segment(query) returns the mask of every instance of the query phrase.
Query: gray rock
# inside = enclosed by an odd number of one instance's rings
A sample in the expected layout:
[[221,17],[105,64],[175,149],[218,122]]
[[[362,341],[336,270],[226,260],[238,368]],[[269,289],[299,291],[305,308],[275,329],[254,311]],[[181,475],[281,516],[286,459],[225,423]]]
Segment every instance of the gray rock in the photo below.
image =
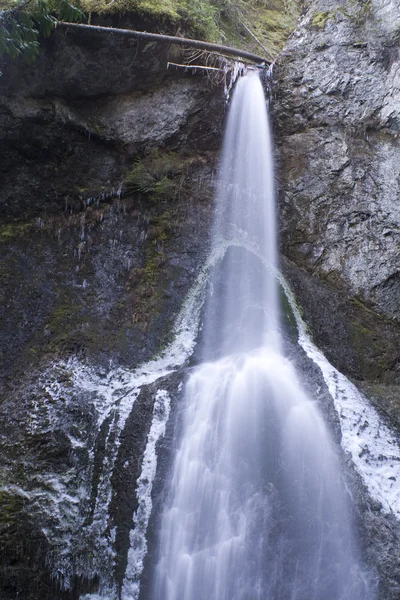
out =
[[[399,266],[400,232],[399,186],[400,182],[400,60],[399,49],[400,6],[396,1],[374,0],[370,2],[337,0],[309,0],[301,21],[278,60],[274,73],[275,81],[273,111],[277,141],[277,159],[280,194],[280,225],[282,250],[287,259],[282,263],[317,344],[337,367],[355,380],[373,400],[381,413],[390,415],[394,428],[399,424],[400,270]],[[379,600],[396,599],[400,593],[400,579],[398,545],[399,525],[393,517],[384,517],[358,486],[356,476],[351,485],[359,507],[363,545],[371,563],[377,567],[380,579]]]
[[376,0],[372,3],[352,2],[311,2],[303,19],[279,60],[277,74],[277,96],[274,108],[279,146],[281,193],[282,241],[286,255],[320,277],[346,289],[384,315],[398,320],[400,316],[399,267],[398,263],[400,214],[398,199],[400,175],[399,147],[400,103],[399,73],[400,65],[396,38],[400,20],[400,9],[395,3]]
[[[72,477],[73,486],[82,481],[95,492],[109,421],[100,432],[96,428],[96,393],[71,394],[68,373],[54,374],[62,390],[55,401],[37,385],[37,373],[57,358],[78,355],[105,374],[111,361],[131,368],[152,357],[168,341],[171,324],[207,253],[214,178],[225,106],[221,87],[213,87],[207,78],[175,75],[166,69],[167,47],[59,30],[48,40],[36,66],[5,64],[0,100],[1,198],[2,219],[0,227],[3,261],[0,270],[3,298],[1,343],[3,372],[0,437],[3,474],[14,487],[2,493],[3,577],[1,592],[7,600],[68,600],[97,587],[96,574],[89,580],[76,577],[70,590],[55,585],[50,567],[57,550],[39,529],[40,511],[34,511],[18,488],[41,489],[40,475],[45,472]],[[381,410],[398,420],[400,278],[397,263],[400,217],[398,205],[400,106],[399,58],[396,39],[400,10],[394,1],[355,2],[311,0],[303,19],[278,62],[274,117],[278,142],[282,247],[288,259],[283,265],[316,340],[332,362],[370,392]],[[128,420],[113,477],[113,515],[118,543],[117,576],[121,580],[126,561],[132,515],[137,503],[134,489],[151,414],[152,388],[144,390]],[[380,600],[396,600],[399,590],[397,524],[372,503],[353,469],[341,456],[355,502],[366,559],[380,570]],[[129,177],[138,161],[149,174],[161,156],[176,161],[167,171],[171,195],[129,188]],[[339,442],[337,421],[320,377],[292,341],[285,343],[309,390],[322,389],[321,404]],[[86,547],[64,559],[70,574],[88,554]],[[163,384],[177,393],[182,372]],[[92,473],[88,467],[88,450],[98,457]],[[125,464],[134,465],[126,488]],[[32,425],[31,414],[38,416],[37,430]]]

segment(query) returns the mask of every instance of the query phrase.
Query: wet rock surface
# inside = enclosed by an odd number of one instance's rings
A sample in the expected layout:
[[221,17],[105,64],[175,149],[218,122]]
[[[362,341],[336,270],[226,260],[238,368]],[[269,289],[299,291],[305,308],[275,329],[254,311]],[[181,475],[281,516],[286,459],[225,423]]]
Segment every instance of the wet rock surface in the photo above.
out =
[[[397,323],[376,313],[356,298],[347,295],[345,291],[320,280],[303,269],[299,269],[291,261],[283,260],[282,268],[300,304],[305,320],[310,326],[315,343],[338,369],[359,383],[363,381],[376,382],[383,390],[387,385],[388,389],[397,387],[399,374],[398,351],[399,332]],[[399,403],[393,403],[390,413],[393,418],[399,420]]]
[[[130,78],[123,71],[124,59],[116,52],[110,77],[118,75],[125,83],[122,95],[110,95],[110,82],[96,74],[99,87],[96,98],[85,72],[96,59],[106,72],[109,66],[91,54],[99,51],[90,36],[66,36],[58,31],[39,61],[54,61],[58,81],[72,89],[68,79],[80,65],[79,82],[72,99],[53,86],[51,73],[41,63],[29,68],[20,65],[19,81],[23,82],[17,93],[12,79],[17,76],[14,63],[2,78],[3,90],[8,94],[1,97],[0,143],[2,155],[0,243],[2,250],[2,375],[10,374],[26,360],[43,354],[83,350],[88,347],[98,355],[135,364],[150,357],[163,342],[169,326],[194,278],[206,252],[216,163],[225,109],[223,87],[214,87],[207,77],[172,74],[166,69],[166,55],[150,45],[143,56],[130,54]],[[57,58],[66,52],[65,45],[80,58],[72,63]],[[140,77],[144,68],[150,76],[137,87],[133,77]],[[156,62],[160,80],[152,76],[151,59]],[[113,43],[107,53],[113,55]]]
[[[312,0],[306,3],[303,16],[279,58],[274,72],[275,88],[272,110],[277,142],[277,165],[280,194],[280,230],[284,272],[295,294],[314,340],[336,367],[351,378],[371,398],[378,410],[397,429],[399,421],[399,329],[400,307],[397,287],[399,246],[398,182],[399,178],[399,87],[398,83],[400,10],[396,3],[377,0],[358,2]],[[369,550],[372,562],[377,564],[381,579],[379,598],[396,598],[399,592],[398,556],[394,561],[385,548],[386,543],[395,549],[398,526],[394,518],[382,518],[361,500],[361,511],[365,541],[378,541]]]
[[[41,98],[51,95],[64,98],[94,98],[104,94],[115,95],[125,94],[137,90],[145,90],[163,81],[169,53],[168,45],[140,41],[111,34],[103,34],[88,30],[84,32],[61,27],[56,29],[49,39],[42,41],[42,50],[35,63],[28,65],[18,62],[7,62],[3,67],[2,93],[9,95],[19,94],[36,98]],[[138,28],[143,24],[128,22],[116,17],[114,26]],[[112,26],[112,20],[109,19],[101,25]]]
[[371,2],[311,2],[297,30],[291,37],[279,60],[275,111],[282,179],[281,207],[282,217],[282,241],[286,255],[321,278],[344,287],[352,294],[367,302],[382,314],[399,320],[399,305],[396,284],[398,276],[398,234],[400,219],[397,200],[399,173],[399,87],[398,82],[399,60],[398,47],[399,7],[379,0]]
[[[302,19],[279,59],[275,72],[276,84],[273,111],[278,146],[277,161],[280,185],[280,214],[282,252],[290,260],[282,265],[316,343],[337,368],[351,377],[373,401],[378,410],[397,429],[399,421],[399,307],[397,287],[399,242],[398,183],[399,174],[398,109],[398,87],[399,51],[398,28],[400,21],[399,7],[393,2],[325,2],[317,0],[308,3]],[[352,487],[360,507],[362,539],[371,562],[377,566],[380,578],[379,599],[396,598],[400,592],[397,548],[398,524],[393,516],[382,517],[362,492],[356,492],[353,479]]]
[[[111,408],[131,390],[129,382],[121,382],[106,414],[103,393],[73,382],[69,365],[61,361],[78,356],[82,364],[94,365],[97,387],[102,380],[112,390],[106,374],[120,365],[130,370],[151,358],[170,342],[173,321],[208,252],[213,190],[225,112],[223,89],[205,77],[167,71],[167,47],[57,29],[34,66],[10,63],[2,68],[0,107],[0,242],[2,397],[0,404],[2,473],[0,494],[4,568],[0,594],[6,600],[75,600],[81,593],[98,590],[101,567],[112,568],[106,545],[111,539],[118,550],[116,578],[120,587],[129,549],[129,530],[138,502],[133,489],[139,473],[158,384],[147,384],[128,412],[122,431]],[[278,147],[283,267],[317,343],[334,365],[362,386],[385,414],[398,423],[400,411],[398,250],[400,223],[396,200],[400,167],[398,142],[400,94],[398,41],[399,9],[394,2],[312,1],[278,62],[273,112]],[[343,455],[367,562],[381,573],[380,600],[396,600],[399,595],[398,524],[371,501],[347,457]],[[339,440],[338,422],[319,373],[288,338],[287,352],[303,375],[306,387],[317,396]],[[113,487],[111,526],[104,528],[94,502],[107,468],[104,458],[107,444],[112,447],[119,434],[122,442],[114,458]],[[160,384],[171,392],[176,413],[183,372]],[[172,442],[172,419],[160,455],[160,474],[167,469]],[[53,508],[67,511],[67,531],[57,530],[64,513],[51,520]],[[99,531],[107,532],[96,556],[86,552],[99,538]],[[61,555],[71,533],[84,532],[65,555]],[[154,488],[161,494],[160,478]]]
[[[339,369],[357,380],[377,381],[383,384],[397,384],[399,380],[399,314],[398,270],[400,214],[398,210],[399,154],[398,124],[399,88],[398,84],[400,11],[396,4],[380,0],[357,2],[316,0],[307,3],[302,18],[277,61],[273,110],[277,144],[277,162],[280,185],[280,220],[282,253],[299,268],[288,275],[316,340]],[[380,396],[385,404],[398,419],[398,402],[389,400],[394,390],[380,385]]]
[[[0,502],[3,508],[1,526],[3,536],[1,597],[46,600],[71,599],[110,583],[114,559],[106,549],[114,544],[117,552],[115,576],[121,586],[129,548],[129,533],[137,503],[135,488],[150,427],[156,389],[141,392],[136,401],[129,384],[118,384],[114,399],[108,395],[113,383],[100,391],[107,372],[125,364],[130,370],[153,357],[171,341],[171,326],[207,254],[215,173],[225,111],[224,89],[205,77],[167,71],[168,47],[85,34],[76,35],[56,30],[33,67],[10,62],[2,70],[0,142],[2,156],[0,184],[1,310],[1,435],[2,457]],[[87,381],[77,383],[64,360],[75,356],[95,366],[97,391]],[[113,408],[126,402],[126,426]],[[132,466],[126,479],[126,461]]]

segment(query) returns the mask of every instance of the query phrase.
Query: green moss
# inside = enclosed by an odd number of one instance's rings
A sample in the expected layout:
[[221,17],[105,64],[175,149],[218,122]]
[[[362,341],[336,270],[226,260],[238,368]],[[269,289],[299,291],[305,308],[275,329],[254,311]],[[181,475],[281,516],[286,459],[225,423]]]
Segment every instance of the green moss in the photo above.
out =
[[[79,310],[73,302],[67,303],[64,299],[64,303],[57,305],[53,311],[49,316],[45,330],[47,332],[46,343],[50,352],[57,353],[70,346],[76,338],[76,332],[80,325]],[[31,355],[35,357],[35,345],[33,344],[30,348]]]
[[13,494],[5,490],[6,491],[0,491],[0,531],[4,528],[6,528],[10,526],[12,522],[16,519],[16,515],[22,510],[24,504],[23,499],[19,496]]
[[31,227],[31,223],[7,223],[9,224],[0,225],[0,243],[4,243],[12,241],[19,238],[23,236],[28,232]]
[[[378,409],[390,416],[396,422],[397,426],[400,425],[400,386],[395,384],[386,384],[378,382],[364,382],[361,383],[362,389],[373,402],[374,402]],[[360,386],[360,381],[356,384]]]
[[147,243],[144,252],[144,262],[143,267],[134,269],[131,274],[129,287],[134,291],[133,312],[132,321],[144,330],[148,327],[150,321],[161,314],[163,305],[164,295],[162,289],[161,281],[165,273],[166,256],[164,250],[165,245],[167,244],[174,227],[174,215],[168,210],[161,213],[153,215],[150,219],[147,238]]
[[249,0],[245,2],[226,0],[214,0],[214,3],[221,6],[219,24],[222,38],[231,45],[249,50],[258,54],[265,54],[265,52],[247,30],[250,30],[266,49],[271,58],[276,56],[282,49],[289,35],[294,29],[299,13],[299,3],[294,0]]
[[157,251],[151,252],[151,251],[147,253],[145,266],[144,271],[145,278],[148,285],[152,285],[156,283],[159,269],[160,265],[165,261],[164,253],[161,251]]
[[335,14],[335,13],[330,11],[326,11],[324,12],[318,13],[313,17],[312,24],[314,26],[323,29],[328,19],[334,18]]
[[371,17],[372,11],[372,0],[367,0],[360,6],[359,0],[349,0],[350,5],[352,5],[355,12],[355,20],[357,24],[361,25],[367,18]]
[[179,14],[176,9],[176,5],[181,3],[178,1],[177,3],[172,0],[115,0],[111,2],[108,0],[81,0],[82,9],[86,12],[91,13],[105,14],[144,13],[146,12],[159,17],[169,17],[175,19],[179,19]]
[[267,49],[270,54],[275,55],[283,46],[288,36],[294,28],[296,20],[299,15],[299,6],[296,0],[132,0],[81,0],[82,7],[87,13],[108,14],[131,14],[157,22],[158,26],[169,31],[179,29],[189,37],[200,38],[210,41],[223,42],[260,53],[260,47],[246,29],[247,26]]
[[71,318],[73,311],[72,307],[67,305],[63,305],[56,308],[52,315],[52,319],[51,322],[53,325],[61,324],[60,323]]
[[88,123],[89,127],[89,132],[100,137],[104,137],[105,135],[105,128],[103,124],[98,121],[94,119],[90,119]]
[[279,53],[279,52],[283,47],[288,37],[294,28],[295,22],[292,15],[290,14],[275,10],[265,10],[260,12],[260,16],[254,24],[254,29],[257,36],[265,41],[265,45],[273,56]]
[[358,322],[352,322],[352,327],[354,334],[355,335],[362,338],[368,336],[373,335],[373,332],[368,328],[362,325]]
[[[281,312],[282,316],[283,324],[285,328],[292,335],[297,339],[298,335],[298,327],[297,322],[290,303],[286,294],[283,287],[280,284],[279,288],[280,298]],[[297,306],[298,310],[301,309]]]
[[[390,339],[390,329],[392,325],[391,321],[378,315],[371,309],[357,299],[353,298],[351,302],[355,309],[354,315],[352,319],[349,323],[349,330],[351,346],[355,351],[358,357],[360,375],[368,380],[381,379],[393,368],[393,357],[390,348],[390,340],[388,345],[388,339],[384,332],[389,333],[389,341]],[[384,328],[381,333],[380,327]]]
[[81,4],[84,11],[88,13],[109,14],[124,14],[129,13],[157,21],[161,24],[167,22],[171,25],[177,26],[181,24],[187,29],[191,30],[193,34],[210,40],[218,38],[218,29],[216,21],[216,8],[207,0],[197,0],[194,2],[191,0],[114,0],[112,3],[107,0],[82,0]]
[[331,11],[320,12],[315,14],[312,21],[312,25],[319,28],[324,29],[326,22],[330,19],[335,19],[339,13],[348,18],[351,17],[344,7],[339,7]]
[[155,150],[143,161],[147,169],[152,176],[158,179],[165,176],[172,176],[180,174],[186,161],[175,152],[162,152],[159,150]]
[[377,313],[362,302],[359,298],[355,297],[351,297],[349,301],[353,306],[362,311],[371,315],[377,316]]
[[17,0],[0,0],[0,10],[6,10],[11,8],[15,8],[18,3]]
[[139,269],[135,269],[134,276],[134,284],[135,294],[133,308],[132,321],[144,330],[148,328],[150,321],[160,314],[162,298],[159,286],[159,278],[162,267],[165,262],[165,256],[162,250],[157,249],[155,244],[150,244],[146,249],[144,266]]
[[[369,352],[375,351],[376,356],[380,356],[382,353],[377,345],[374,332],[364,324],[354,319],[350,324],[350,335],[351,343],[355,350],[361,362],[364,363],[366,353],[365,351],[367,347]],[[377,358],[375,360],[374,369],[376,372],[374,376],[380,371],[381,367],[378,363]]]

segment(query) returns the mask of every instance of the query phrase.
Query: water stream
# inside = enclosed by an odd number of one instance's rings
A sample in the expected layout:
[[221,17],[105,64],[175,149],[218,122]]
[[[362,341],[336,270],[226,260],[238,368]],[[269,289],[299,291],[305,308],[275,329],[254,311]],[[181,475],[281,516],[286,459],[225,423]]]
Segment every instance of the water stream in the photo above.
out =
[[[133,370],[97,367],[75,358],[52,362],[28,391],[28,436],[65,440],[70,455],[62,468],[45,468],[36,457],[24,457],[23,487],[11,457],[8,467],[8,481],[0,490],[23,499],[53,551],[49,558],[58,588],[84,600],[206,600],[376,600],[376,584],[362,562],[353,518],[354,506],[340,470],[344,466],[317,405],[318,389],[325,384],[337,413],[342,448],[365,489],[382,512],[382,519],[400,518],[400,450],[397,436],[354,385],[333,367],[312,342],[288,286],[278,271],[272,151],[264,95],[257,74],[238,79],[231,103],[216,201],[212,250],[177,316],[171,342],[158,356]],[[306,354],[321,375],[316,375],[315,398],[308,397],[290,360],[285,355],[279,304],[278,281],[290,304],[298,329],[298,352]],[[114,507],[122,501],[112,483],[119,477],[127,481],[128,493],[138,499],[126,525],[128,534],[122,551]],[[147,414],[148,434],[143,430],[142,455],[132,448],[125,456],[132,430],[126,424],[144,402],[151,408]],[[182,390],[180,380],[192,355],[198,362]],[[374,543],[383,544],[377,532],[370,530]],[[116,576],[122,555],[125,568]]]
[[184,413],[181,435],[168,484],[159,535],[151,598],[157,600],[373,600],[375,593],[361,565],[346,492],[334,446],[316,403],[303,391],[294,368],[282,353],[281,346],[277,272],[277,252],[272,153],[265,99],[258,75],[251,74],[238,80],[232,100],[225,139],[213,234],[215,247],[223,241],[229,246],[211,278],[201,342],[202,363],[188,379],[184,393]]

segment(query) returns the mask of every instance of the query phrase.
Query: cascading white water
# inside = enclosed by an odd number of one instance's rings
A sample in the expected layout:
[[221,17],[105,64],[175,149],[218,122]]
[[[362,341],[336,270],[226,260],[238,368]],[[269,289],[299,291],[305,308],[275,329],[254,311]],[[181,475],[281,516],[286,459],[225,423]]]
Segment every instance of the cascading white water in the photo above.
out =
[[361,567],[337,456],[316,404],[307,397],[290,362],[282,355],[279,332],[279,307],[276,277],[276,231],[271,144],[263,91],[258,75],[252,74],[239,80],[234,93],[228,122],[217,201],[214,235],[215,245],[223,238],[231,244],[213,277],[205,314],[202,347],[204,362],[190,377],[186,386],[181,439],[176,454],[161,521],[157,562],[151,594],[153,600],[373,600],[375,594]]
[[224,355],[268,344],[279,347],[278,324],[278,288],[275,281],[277,245],[276,239],[273,168],[271,140],[263,90],[256,74],[238,80],[231,105],[222,158],[218,188],[213,232],[214,244],[220,242],[221,238],[229,242],[243,243],[257,252],[271,266],[268,270],[249,252],[245,253],[234,248],[229,249],[224,259],[223,272],[215,272],[212,282],[216,302],[210,303],[206,311],[206,332],[203,353],[207,361],[219,345]]

